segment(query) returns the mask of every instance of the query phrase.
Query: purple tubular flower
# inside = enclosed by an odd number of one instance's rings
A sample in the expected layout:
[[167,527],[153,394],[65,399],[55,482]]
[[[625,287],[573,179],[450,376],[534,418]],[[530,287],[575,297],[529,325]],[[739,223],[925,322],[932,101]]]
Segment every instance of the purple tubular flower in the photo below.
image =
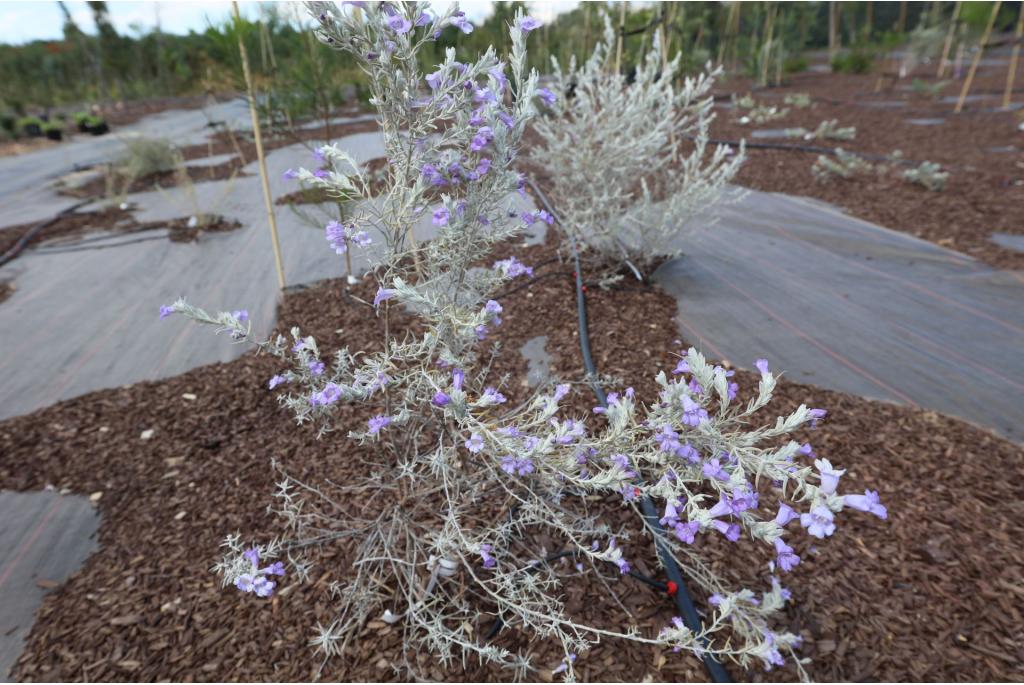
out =
[[368,420],[368,432],[371,434],[378,434],[380,430],[391,423],[391,418],[383,415],[377,415]]
[[408,32],[412,27],[412,22],[406,18],[398,14],[388,17],[387,22],[388,26],[397,34],[402,35]]
[[241,591],[247,593],[252,592],[254,588],[254,577],[250,574],[240,574],[235,581],[235,586]]
[[697,403],[684,394],[682,398],[683,411],[683,415],[682,419],[684,424],[696,427],[708,420],[708,412]]
[[865,490],[864,495],[848,494],[843,496],[844,505],[863,512],[870,513],[881,519],[887,519],[887,510],[885,506],[881,504],[877,491]]
[[478,152],[484,149],[493,139],[493,130],[487,126],[483,126],[478,129],[476,134],[473,138],[470,145],[470,149],[475,152]]
[[665,512],[664,516],[659,521],[662,526],[667,527],[673,527],[678,523],[679,513],[677,509],[675,501],[670,500],[666,501]]
[[818,538],[823,539],[833,534],[835,527],[833,522],[834,516],[831,510],[824,506],[820,505],[813,508],[810,513],[801,514],[800,521],[801,525],[808,529],[808,534]]
[[260,556],[258,548],[253,547],[243,552],[242,556],[250,562],[254,568],[254,569],[258,567],[260,562]]
[[432,223],[437,226],[445,226],[449,223],[450,217],[450,211],[445,207],[441,207],[433,211],[433,216]]
[[464,372],[461,369],[455,368],[452,373],[453,380],[452,384],[454,389],[461,390],[464,382],[465,376]]
[[253,583],[253,592],[258,596],[262,598],[267,598],[271,596],[276,586],[276,582],[270,581],[264,576],[258,576]]
[[726,495],[721,495],[718,503],[708,511],[708,515],[713,518],[729,515],[733,513],[733,507],[729,499]]
[[553,397],[554,401],[558,402],[566,396],[570,391],[570,386],[567,384],[559,384],[556,388]]
[[755,361],[755,366],[760,372],[762,376],[769,374],[769,365],[767,360],[762,358]]
[[434,18],[427,12],[421,12],[415,23],[415,27],[421,27],[426,25],[432,22]]
[[516,257],[512,256],[504,260],[500,260],[494,263],[493,268],[501,270],[504,276],[508,278],[514,278],[522,275],[533,276],[533,268],[525,265],[518,261]]
[[818,421],[822,419],[827,415],[827,411],[823,409],[810,409],[808,413],[811,420],[811,427],[813,428],[817,426]]
[[480,547],[480,555],[481,555],[484,568],[490,569],[496,567],[496,560],[490,553],[493,547],[489,544],[482,544]]
[[442,85],[444,74],[442,70],[439,70],[427,75],[425,79],[429,87],[433,90],[439,89]]
[[673,374],[680,374],[690,372],[690,368],[686,359],[680,359],[676,367],[673,371]]
[[325,365],[322,361],[316,360],[312,360],[307,364],[310,371],[313,376],[317,376],[322,375],[325,369]]
[[397,291],[391,289],[381,288],[378,289],[373,302],[374,307],[379,307],[380,303],[386,300],[390,299],[396,295]]
[[322,391],[315,396],[316,400],[316,404],[327,405],[337,402],[341,397],[341,387],[332,382],[327,384]]
[[507,128],[512,129],[515,125],[515,119],[508,113],[503,111],[499,111],[496,115],[500,121],[505,124]]
[[557,99],[554,93],[553,93],[547,88],[541,88],[536,91],[536,95],[549,107],[554,105]]
[[488,173],[491,167],[491,159],[487,158],[481,158],[475,170],[478,177],[482,177]]
[[731,524],[717,519],[711,522],[711,525],[728,539],[732,542],[738,541],[742,530],[738,524]]
[[475,454],[481,452],[484,447],[483,437],[476,433],[472,433],[470,438],[466,440],[464,444],[467,450]]
[[248,311],[243,309],[244,310],[236,310],[232,312],[232,316],[236,319],[241,322],[245,322],[249,320],[249,316]]
[[718,458],[713,458],[704,464],[702,471],[705,477],[719,480],[725,482],[729,481],[729,475],[721,465]]
[[685,459],[691,463],[695,464],[700,462],[700,454],[688,441],[678,447],[676,450],[676,455],[681,458]]
[[482,399],[486,400],[491,403],[498,404],[502,404],[506,402],[506,397],[502,394],[492,387],[486,387],[483,394]]
[[265,568],[260,571],[266,575],[272,575],[283,576],[285,572],[285,567],[283,562],[278,561]]
[[776,551],[776,562],[781,569],[785,572],[789,572],[800,563],[800,557],[793,552],[793,548],[786,544],[781,537],[775,539],[773,543]]
[[292,180],[297,179],[299,175],[298,172],[293,169],[289,168],[284,172],[283,177],[286,180]]
[[172,314],[176,313],[174,306],[160,305],[159,316],[160,320],[168,318]]
[[464,12],[460,11],[454,13],[450,23],[453,27],[454,26],[466,34],[471,33],[474,29],[473,25],[465,18]]
[[326,178],[329,174],[327,170],[321,169],[317,169],[313,174],[314,177],[319,178]]
[[498,85],[497,90],[499,94],[503,93],[507,87],[508,83],[508,80],[504,73],[505,68],[505,64],[502,62],[488,69],[488,73],[494,78]]
[[819,471],[821,482],[820,489],[823,494],[831,494],[835,493],[840,477],[847,471],[839,469],[834,469],[828,459],[819,459],[814,462],[815,466]]
[[439,390],[434,395],[432,399],[432,403],[436,406],[443,407],[449,404],[451,400],[450,396],[444,392]]
[[336,221],[330,221],[325,228],[325,236],[331,247],[338,254],[344,254],[347,250],[347,237],[345,229],[343,225]]
[[287,382],[287,378],[282,375],[274,375],[269,381],[268,385],[270,390],[272,390],[279,385],[283,383]]
[[774,520],[777,525],[781,527],[785,527],[791,521],[799,517],[798,513],[785,503],[780,503],[779,510]]
[[700,531],[700,523],[696,521],[691,521],[686,523],[677,523],[674,528],[674,532],[679,540],[687,544],[693,544],[695,539],[695,535]]
[[518,27],[523,34],[527,34],[531,31],[541,27],[543,22],[531,16],[527,16],[522,18],[518,24]]

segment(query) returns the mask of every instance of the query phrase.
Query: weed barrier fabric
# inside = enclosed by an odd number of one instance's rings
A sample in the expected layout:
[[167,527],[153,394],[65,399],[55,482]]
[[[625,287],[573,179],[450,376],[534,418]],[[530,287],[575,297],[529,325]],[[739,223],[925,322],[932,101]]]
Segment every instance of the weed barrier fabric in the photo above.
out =
[[677,300],[680,329],[701,351],[750,369],[754,359],[765,357],[792,379],[871,398],[925,408],[966,419],[1019,443],[1024,441],[1024,325],[1024,277],[1017,273],[997,270],[969,257],[903,233],[891,231],[841,213],[821,202],[751,190],[740,202],[722,208],[716,224],[682,236],[675,245],[683,255],[661,266],[653,279]]

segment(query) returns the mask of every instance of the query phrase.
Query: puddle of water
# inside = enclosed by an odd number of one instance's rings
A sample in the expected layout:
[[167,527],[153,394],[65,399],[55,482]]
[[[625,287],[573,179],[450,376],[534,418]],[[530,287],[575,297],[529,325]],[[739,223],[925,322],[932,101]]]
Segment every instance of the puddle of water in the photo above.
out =
[[946,122],[944,118],[914,118],[912,119],[906,119],[905,122],[912,125],[925,126],[929,126],[940,125]]
[[553,357],[546,351],[547,336],[542,335],[530,339],[520,348],[520,352],[528,364],[527,381],[530,387],[535,387],[550,380]]

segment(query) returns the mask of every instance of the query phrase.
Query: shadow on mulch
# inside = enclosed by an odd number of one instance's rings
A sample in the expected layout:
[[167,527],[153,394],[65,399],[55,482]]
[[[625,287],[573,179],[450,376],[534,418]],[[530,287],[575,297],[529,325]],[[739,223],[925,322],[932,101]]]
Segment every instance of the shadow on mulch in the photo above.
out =
[[[86,494],[102,491],[100,549],[65,585],[46,597],[13,676],[20,680],[309,680],[320,662],[308,645],[315,623],[333,620],[327,586],[351,573],[352,543],[340,542],[323,551],[308,585],[286,576],[280,593],[268,602],[221,587],[209,569],[224,533],[239,531],[265,541],[280,530],[266,509],[275,479],[271,458],[305,481],[351,479],[381,456],[340,436],[365,422],[370,410],[348,406],[340,410],[340,435],[318,441],[313,430],[299,428],[265,385],[278,368],[272,358],[248,354],[233,362],[204,367],[170,379],[96,392],[0,423],[0,486],[22,490],[52,485]],[[772,414],[785,412],[802,403],[830,410],[822,427],[796,436],[847,471],[845,489],[877,488],[890,511],[888,522],[853,513],[843,515],[833,538],[814,545],[803,535],[793,541],[805,561],[783,579],[796,600],[781,622],[804,636],[809,675],[816,680],[1017,680],[1024,679],[1020,580],[1024,553],[1015,541],[1024,512],[1024,453],[1019,447],[956,419],[781,380]],[[556,377],[576,382],[568,415],[592,416],[593,399],[582,377],[572,284],[568,265],[550,243],[514,251],[528,264],[539,264],[536,280],[502,300],[505,323],[494,332],[504,349],[490,378],[526,379],[526,361],[511,351],[543,332]],[[657,370],[672,368],[678,347],[674,300],[654,289],[589,290],[588,307],[595,360],[601,372],[636,388],[639,398],[653,398]],[[279,311],[279,331],[301,324],[327,354],[342,345],[371,352],[380,347],[384,322],[344,295],[344,282],[333,279],[285,296]],[[668,600],[647,586],[609,576],[607,587],[564,564],[559,568],[568,615],[614,629],[634,622],[643,634],[654,635],[672,616]],[[703,681],[707,676],[697,659],[632,643],[605,641],[577,661],[579,680]],[[328,680],[404,680],[391,666],[401,662],[401,628],[373,620],[358,630],[346,655],[328,662],[321,677]],[[698,549],[715,570],[731,582],[766,587],[765,552],[744,541],[737,548],[707,535]],[[471,663],[444,668],[431,654],[408,654],[423,676],[440,680],[505,681],[511,673]],[[540,670],[529,679],[547,679],[560,658],[558,647],[505,628],[495,640],[502,647],[530,653]],[[636,536],[622,545],[639,571],[659,576],[650,542]],[[793,680],[793,669],[742,672],[732,668],[737,679]],[[611,524],[635,521],[633,511],[609,500],[604,506]],[[525,380],[502,389],[513,403],[529,395]],[[746,393],[757,387],[757,375],[740,369],[735,377]],[[478,640],[492,620],[484,615],[466,634]],[[356,285],[352,294],[369,301],[377,284]],[[409,326],[409,317],[394,316],[391,331]],[[370,510],[379,503],[350,503]]]
[[[225,232],[241,228],[241,223],[218,216],[213,217],[195,226],[190,226],[190,217],[181,217],[166,221],[138,222],[134,217],[131,209],[122,209],[116,206],[109,206],[98,210],[85,212],[72,212],[59,215],[57,220],[36,233],[24,249],[46,243],[53,247],[73,245],[75,240],[94,232],[106,232],[127,234],[162,229],[169,230],[168,239],[174,242],[191,242],[197,240],[200,234],[206,232]],[[6,253],[37,223],[0,228],[0,254]]]

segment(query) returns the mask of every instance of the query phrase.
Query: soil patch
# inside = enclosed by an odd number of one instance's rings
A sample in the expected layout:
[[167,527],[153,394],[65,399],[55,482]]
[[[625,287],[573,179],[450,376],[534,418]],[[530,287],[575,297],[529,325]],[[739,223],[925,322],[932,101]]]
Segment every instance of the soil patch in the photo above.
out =
[[0,281],[0,303],[2,303],[10,297],[16,289],[12,281],[6,280],[4,281]]
[[[783,87],[751,90],[757,102],[782,108],[786,94],[809,93],[813,103],[807,108],[790,107],[787,116],[762,124],[738,125],[739,111],[719,107],[711,132],[716,139],[834,147],[870,155],[888,155],[898,148],[907,160],[938,162],[951,175],[944,190],[935,193],[901,179],[898,173],[915,165],[905,164],[883,177],[870,174],[818,183],[810,171],[818,153],[748,148],[748,160],[735,180],[741,185],[761,190],[809,196],[833,203],[856,216],[894,230],[903,231],[975,257],[997,268],[1024,269],[1024,254],[996,245],[989,237],[995,232],[1024,235],[1020,207],[1024,206],[1024,167],[1020,154],[991,152],[995,149],[1020,149],[1019,111],[993,111],[1000,103],[999,97],[968,105],[962,114],[953,114],[954,103],[943,101],[943,96],[957,95],[962,82],[950,80],[933,98],[911,89],[914,78],[923,84],[937,84],[935,75],[922,70],[898,83],[886,78],[883,88],[876,92],[877,76],[803,73],[792,76]],[[829,119],[837,119],[840,126],[856,126],[857,134],[853,141],[755,140],[752,130],[803,127],[810,130]],[[1001,95],[1006,68],[979,72],[972,95]],[[749,82],[735,79],[718,85],[718,97],[723,106],[731,93],[748,93]],[[930,126],[914,125],[913,119],[941,119],[944,123]],[[1023,96],[1018,87],[1013,98],[1019,102]],[[904,106],[873,106],[899,102]]]
[[[166,221],[138,222],[130,209],[112,206],[88,212],[71,212],[59,215],[56,221],[41,229],[29,242],[24,249],[47,242],[63,244],[70,243],[88,234],[98,232],[133,233],[159,229],[169,229],[169,239],[175,242],[188,242],[196,240],[201,232],[220,232],[234,230],[241,227],[241,223],[218,216],[190,227],[191,217],[183,217]],[[6,253],[37,223],[0,228],[0,254]]]
[[[128,194],[150,191],[155,189],[176,187],[186,181],[176,169],[167,171],[157,172],[133,179],[124,177],[115,172],[109,186],[106,175],[95,177],[80,185],[73,187],[64,187],[57,190],[59,194],[81,198],[104,196],[110,187],[119,189],[121,193]],[[186,166],[184,170],[189,183],[227,180],[240,176],[249,176],[242,169],[243,163],[237,158],[233,158],[218,165]]]
[[[298,428],[265,385],[277,367],[271,358],[248,354],[233,362],[204,367],[171,379],[96,392],[0,424],[0,487],[31,490],[49,484],[87,494],[102,491],[100,549],[67,583],[47,597],[13,676],[21,680],[295,680],[312,678],[318,665],[307,644],[316,621],[331,621],[327,585],[348,575],[351,550],[343,542],[326,549],[308,585],[286,577],[282,592],[269,603],[222,588],[208,571],[224,533],[239,530],[269,539],[278,527],[265,511],[275,479],[270,458],[306,480],[349,478],[377,455],[340,437],[316,441],[314,431]],[[783,620],[804,636],[811,678],[822,680],[1019,680],[1024,677],[1020,578],[1024,554],[1012,541],[1024,513],[1024,454],[1020,448],[955,419],[783,381],[771,413],[781,413],[801,403],[828,408],[829,420],[806,435],[818,453],[847,468],[846,489],[878,488],[891,513],[886,523],[860,514],[845,516],[834,537],[816,548],[798,536],[805,562],[784,579],[798,604]],[[570,266],[551,243],[513,251],[537,269],[536,281],[511,285],[502,299],[505,323],[494,332],[505,351],[491,372],[496,380],[506,373],[517,382],[503,390],[513,402],[528,395],[525,359],[511,352],[538,334],[537,321],[544,321],[554,375],[570,381],[582,380]],[[674,300],[654,289],[591,289],[587,299],[595,360],[601,372],[651,398],[657,370],[673,368],[678,336]],[[298,324],[317,337],[324,354],[342,345],[371,352],[380,344],[384,322],[343,294],[344,282],[333,279],[286,295],[279,311],[279,330]],[[665,597],[633,580],[577,580],[568,562],[564,565],[568,613],[599,625],[620,627],[633,620],[649,634],[661,629],[672,613]],[[707,676],[694,657],[606,641],[577,661],[579,680],[701,681]],[[328,662],[322,677],[333,680],[399,680],[401,631],[379,621],[361,627],[348,654]],[[509,680],[512,674],[470,664],[445,668],[428,654],[410,655],[424,675],[441,680]],[[757,565],[736,565],[734,549],[709,538],[703,551],[723,577],[761,587],[766,581]],[[505,628],[495,640],[502,646],[531,653],[541,669],[558,665],[557,647]],[[640,571],[659,576],[650,543],[631,540],[625,553]],[[572,413],[589,415],[594,400],[585,384],[574,386]],[[793,680],[793,670],[743,673],[733,667],[735,678]],[[367,411],[349,407],[342,416],[346,427],[364,423]],[[737,380],[746,392],[757,386],[756,375],[738,370]],[[626,521],[633,512],[609,501],[609,518]],[[351,291],[364,301],[372,298],[376,285],[364,282]],[[400,315],[392,319],[392,331],[410,324]],[[473,638],[491,624],[483,616]]]

